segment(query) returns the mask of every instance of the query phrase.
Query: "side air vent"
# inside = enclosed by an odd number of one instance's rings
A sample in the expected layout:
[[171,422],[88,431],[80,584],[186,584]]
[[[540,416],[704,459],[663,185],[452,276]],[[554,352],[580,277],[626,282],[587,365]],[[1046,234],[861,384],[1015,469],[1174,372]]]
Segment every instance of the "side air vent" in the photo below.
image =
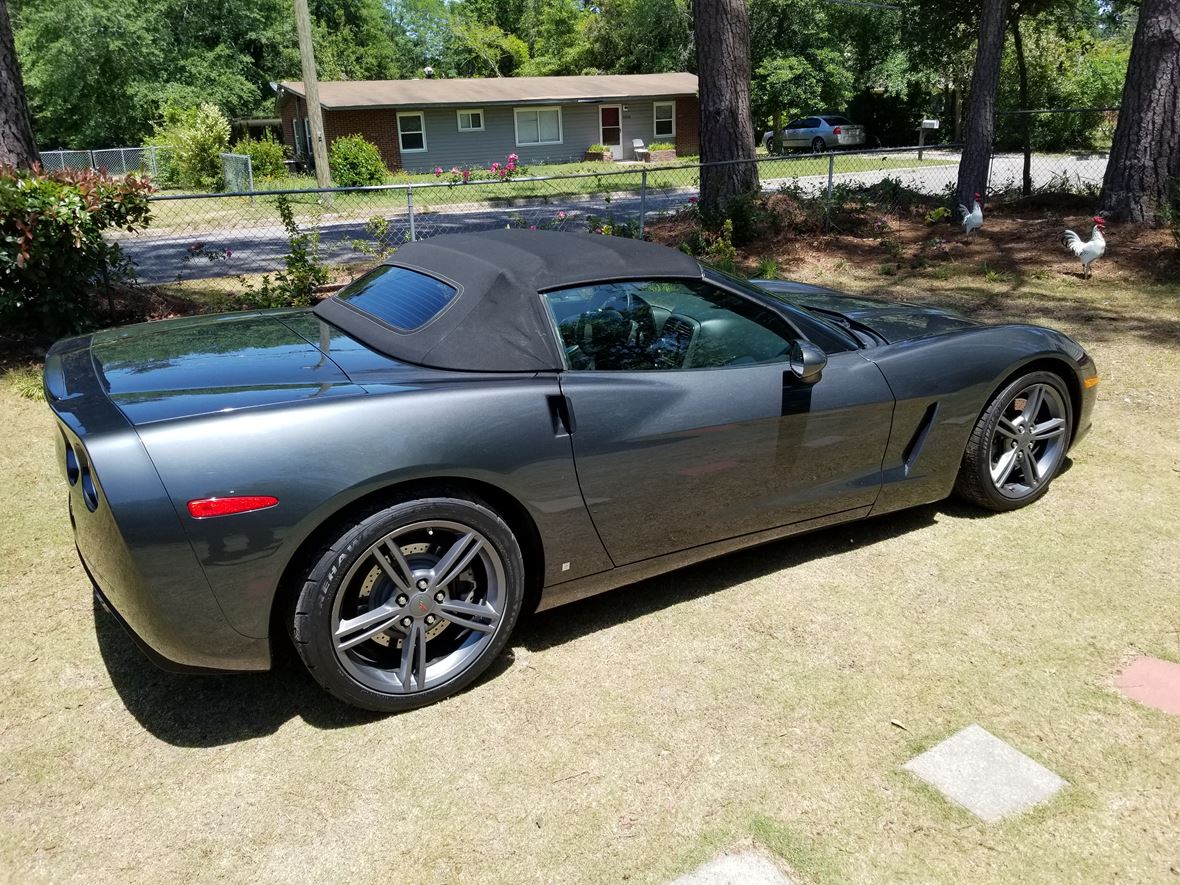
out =
[[910,473],[919,456],[933,423],[938,410],[938,402],[933,402],[928,406],[919,422],[911,439],[903,453],[903,463],[906,476]]

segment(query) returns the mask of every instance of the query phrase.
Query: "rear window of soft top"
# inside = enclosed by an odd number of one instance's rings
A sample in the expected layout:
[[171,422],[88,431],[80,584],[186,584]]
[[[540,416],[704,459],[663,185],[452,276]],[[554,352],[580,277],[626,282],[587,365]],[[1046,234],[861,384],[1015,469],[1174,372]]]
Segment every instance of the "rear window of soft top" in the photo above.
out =
[[337,293],[337,299],[400,331],[412,331],[420,328],[435,318],[451,303],[459,292],[454,286],[422,273],[398,266],[382,265],[372,270]]

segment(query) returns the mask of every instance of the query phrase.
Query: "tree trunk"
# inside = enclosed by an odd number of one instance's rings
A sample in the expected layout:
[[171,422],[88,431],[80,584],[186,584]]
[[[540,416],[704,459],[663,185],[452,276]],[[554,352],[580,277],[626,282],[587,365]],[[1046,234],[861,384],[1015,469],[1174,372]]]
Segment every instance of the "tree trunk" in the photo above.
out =
[[1140,222],[1151,220],[1166,198],[1170,177],[1180,177],[1180,4],[1173,0],[1143,0],[1132,47],[1119,115],[1100,200],[1100,211],[1113,219]]
[[750,103],[751,62],[747,7],[745,0],[697,0],[695,7],[695,28],[699,81],[700,159],[702,164],[721,163],[725,165],[702,166],[700,208],[703,217],[709,225],[719,223],[735,197],[757,191],[758,183]]
[[39,161],[39,155],[33,136],[19,63],[15,52],[13,35],[6,0],[0,0],[0,164],[26,168]]
[[971,207],[975,192],[985,193],[994,135],[995,99],[1001,65],[1008,0],[984,0],[980,25],[980,33],[975,66],[971,83],[964,145],[959,170],[956,196],[958,204]]
[[1022,194],[1028,197],[1032,192],[1031,163],[1031,115],[1027,112],[1029,108],[1029,91],[1028,74],[1020,23],[1020,16],[1017,10],[1012,17],[1012,28],[1018,72],[1020,109],[1026,113],[1020,113],[1023,154]]

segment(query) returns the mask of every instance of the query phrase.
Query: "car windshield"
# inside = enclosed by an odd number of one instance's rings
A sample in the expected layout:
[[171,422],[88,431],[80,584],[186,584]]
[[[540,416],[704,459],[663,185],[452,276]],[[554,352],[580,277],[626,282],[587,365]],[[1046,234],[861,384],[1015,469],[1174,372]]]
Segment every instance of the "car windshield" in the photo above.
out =
[[725,280],[736,288],[770,298],[793,309],[790,318],[809,340],[829,354],[859,349],[863,346],[853,335],[832,321],[831,317],[810,309],[782,293],[773,292],[741,278],[715,268],[709,268],[709,273]]
[[428,275],[402,267],[383,265],[374,269],[337,293],[337,299],[391,327],[403,331],[410,331],[420,328],[440,314],[451,302],[459,292],[455,287]]

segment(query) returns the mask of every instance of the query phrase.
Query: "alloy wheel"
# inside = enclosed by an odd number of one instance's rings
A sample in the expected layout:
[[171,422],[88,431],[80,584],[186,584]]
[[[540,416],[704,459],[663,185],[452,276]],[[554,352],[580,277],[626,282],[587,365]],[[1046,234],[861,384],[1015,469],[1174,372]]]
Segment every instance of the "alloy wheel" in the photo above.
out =
[[991,441],[990,473],[992,482],[997,491],[1005,497],[1018,500],[1034,493],[1053,477],[1063,458],[1067,447],[1068,422],[1066,405],[1059,391],[1047,383],[1033,383],[1019,391],[1005,406],[998,419]]
[[371,690],[387,694],[409,694],[435,688],[464,672],[493,640],[502,619],[506,602],[505,568],[499,553],[482,533],[463,523],[445,520],[414,522],[388,533],[374,543],[355,561],[341,584],[333,605],[331,624],[333,648],[341,665],[352,678]]

